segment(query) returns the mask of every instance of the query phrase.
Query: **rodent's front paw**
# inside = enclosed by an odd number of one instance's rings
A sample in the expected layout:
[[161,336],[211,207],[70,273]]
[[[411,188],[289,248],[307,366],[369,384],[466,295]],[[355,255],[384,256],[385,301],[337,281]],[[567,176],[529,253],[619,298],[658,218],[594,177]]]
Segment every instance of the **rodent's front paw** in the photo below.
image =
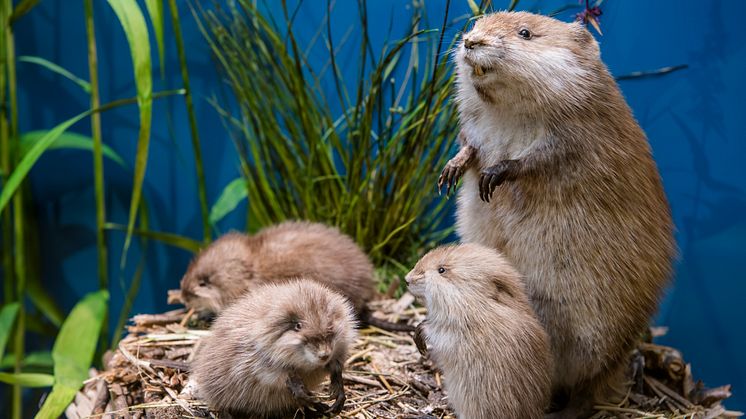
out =
[[443,184],[447,185],[446,198],[450,195],[452,188],[455,192],[457,182],[463,174],[464,170],[464,164],[453,161],[456,160],[455,158],[450,160],[442,171],[438,180],[438,192],[440,195]]
[[480,199],[485,202],[489,202],[496,187],[508,180],[516,179],[516,165],[519,163],[515,160],[504,160],[493,166],[487,168],[480,172],[479,191]]

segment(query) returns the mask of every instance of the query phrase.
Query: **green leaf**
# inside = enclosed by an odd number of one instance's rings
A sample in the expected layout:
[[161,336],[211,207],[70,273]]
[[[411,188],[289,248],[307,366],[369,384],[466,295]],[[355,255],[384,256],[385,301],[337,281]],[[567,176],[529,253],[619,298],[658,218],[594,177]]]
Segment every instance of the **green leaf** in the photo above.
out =
[[152,75],[151,56],[148,31],[143,14],[137,2],[129,0],[107,0],[117,16],[125,32],[129,44],[134,70],[140,116],[140,126],[135,164],[132,195],[129,212],[127,231],[120,264],[124,267],[133,232],[136,217],[142,193],[142,189],[147,163],[152,113]]
[[34,56],[19,56],[16,61],[36,64],[41,66],[72,81],[78,85],[87,93],[91,93],[91,86],[89,82],[76,76],[72,73],[64,68],[43,58]]
[[480,13],[480,9],[475,0],[467,0],[468,5],[473,15],[476,15]]
[[35,418],[57,418],[65,409],[88,377],[88,370],[92,362],[99,336],[106,313],[109,296],[107,290],[101,290],[87,295],[73,308],[63,324],[53,346],[52,355],[54,362],[54,385],[51,393],[38,413]]
[[2,192],[0,192],[0,212],[3,210],[19,186],[33,166],[46,149],[53,144],[55,140],[67,130],[72,125],[91,113],[87,111],[76,116],[61,123],[50,130],[38,140],[34,144],[23,157],[11,174],[3,186]]
[[33,305],[48,319],[57,327],[60,327],[65,317],[62,311],[59,307],[57,303],[46,288],[41,283],[38,278],[34,278],[30,277],[26,285],[26,292]]
[[[36,351],[34,352],[24,354],[21,366],[24,368],[47,368],[51,369],[53,366],[53,359],[50,351]],[[11,353],[10,355],[5,355],[0,362],[0,369],[8,369],[14,367],[15,359]]]
[[248,192],[246,180],[242,178],[237,178],[232,181],[225,187],[217,200],[210,210],[209,221],[213,226],[228,214],[235,209],[240,202],[247,198]]
[[164,34],[164,11],[163,0],[145,0],[146,8],[153,26],[158,50],[160,70],[161,70],[161,78],[165,78],[165,66],[164,57],[165,53]]
[[15,302],[4,306],[0,312],[0,359],[2,359],[8,339],[11,334],[16,316],[19,310],[20,306],[19,302]]
[[13,11],[11,17],[10,15],[9,21],[11,25],[21,17],[33,9],[41,0],[23,0],[17,4]]
[[[203,243],[177,234],[138,229],[133,229],[133,233],[136,235],[147,238],[157,240],[166,244],[186,250],[193,253],[198,252],[202,247]],[[105,223],[104,228],[109,230],[128,231],[127,226],[114,223]]]
[[13,385],[19,385],[23,387],[33,388],[44,387],[49,387],[53,385],[54,381],[54,376],[48,374],[36,373],[8,373],[0,372],[0,382]]
[[[72,132],[66,132],[57,137],[48,148],[49,150],[56,149],[75,149],[93,151],[93,138],[84,135]],[[41,130],[39,131],[34,131],[23,134],[20,139],[22,155],[26,153],[38,140],[49,132]],[[103,155],[116,163],[124,169],[128,169],[128,166],[124,159],[108,146],[103,144]]]

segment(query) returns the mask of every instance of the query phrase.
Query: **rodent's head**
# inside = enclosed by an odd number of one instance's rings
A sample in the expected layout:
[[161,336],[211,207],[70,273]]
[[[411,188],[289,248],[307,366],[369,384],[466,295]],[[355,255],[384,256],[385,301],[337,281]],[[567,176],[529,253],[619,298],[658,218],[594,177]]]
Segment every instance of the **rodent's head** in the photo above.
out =
[[459,91],[458,100],[465,101],[476,96],[483,102],[509,105],[523,111],[534,111],[537,107],[566,106],[580,103],[588,94],[588,81],[600,61],[598,44],[585,27],[579,23],[567,23],[548,17],[525,12],[501,12],[486,15],[476,20],[472,29],[464,34],[454,54],[457,65]]
[[462,244],[439,247],[429,252],[419,260],[415,266],[405,277],[409,291],[427,306],[429,310],[448,307],[463,299],[467,299],[471,302],[487,297],[507,305],[528,305],[527,298],[518,274],[503,256],[493,249],[475,244]]
[[270,284],[257,289],[255,293],[271,302],[257,309],[267,311],[255,314],[266,320],[267,333],[261,334],[268,340],[262,343],[263,350],[290,367],[300,371],[317,369],[325,366],[332,360],[339,360],[344,357],[355,336],[355,323],[353,309],[347,299],[322,285],[310,280],[301,280],[283,284]]
[[246,235],[238,233],[229,233],[221,237],[199,253],[190,264],[185,274],[181,280],[181,299],[188,308],[198,311],[219,312],[234,299],[239,296],[249,288],[252,276],[251,259],[251,252]]

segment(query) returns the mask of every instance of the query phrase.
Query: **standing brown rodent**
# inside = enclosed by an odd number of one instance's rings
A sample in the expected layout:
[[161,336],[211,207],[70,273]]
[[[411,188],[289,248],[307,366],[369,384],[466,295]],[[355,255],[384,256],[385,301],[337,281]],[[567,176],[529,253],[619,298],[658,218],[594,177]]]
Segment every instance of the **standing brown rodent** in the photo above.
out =
[[327,407],[316,400],[308,390],[313,390],[328,373],[331,377],[331,391],[336,400],[329,411],[340,412],[345,400],[342,378],[342,369],[355,336],[352,307],[346,299],[322,285],[310,280],[299,280],[281,284],[269,284],[260,286],[238,299],[221,313],[211,328],[211,336],[204,338],[192,364],[193,374],[200,394],[213,408],[240,416],[248,415],[254,417],[286,417],[299,408],[310,406],[325,412]]
[[318,281],[347,297],[358,312],[364,312],[366,303],[374,294],[373,267],[367,256],[353,240],[336,229],[322,224],[306,222],[285,222],[263,229],[253,236],[236,233],[230,233],[221,237],[197,255],[190,264],[181,282],[181,298],[187,307],[202,311],[218,312],[241,295],[257,286],[270,282],[281,282],[303,277]]
[[453,186],[461,174],[465,175],[458,199],[457,230],[463,241],[483,244],[499,249],[525,278],[530,301],[550,336],[554,355],[554,394],[570,396],[568,407],[555,416],[578,417],[601,390],[606,390],[653,312],[670,276],[675,249],[670,212],[648,142],[603,62],[595,38],[579,23],[570,24],[528,13],[496,13],[479,19],[457,48],[457,100],[461,124],[461,150],[444,170],[438,184]]
[[532,309],[516,271],[497,251],[477,244],[439,247],[426,254],[406,277],[409,291],[425,304],[428,311],[422,332],[433,362],[444,374],[443,378],[449,401],[460,419],[487,419],[491,418],[520,419],[541,418],[549,402],[551,387],[551,357],[548,337]]

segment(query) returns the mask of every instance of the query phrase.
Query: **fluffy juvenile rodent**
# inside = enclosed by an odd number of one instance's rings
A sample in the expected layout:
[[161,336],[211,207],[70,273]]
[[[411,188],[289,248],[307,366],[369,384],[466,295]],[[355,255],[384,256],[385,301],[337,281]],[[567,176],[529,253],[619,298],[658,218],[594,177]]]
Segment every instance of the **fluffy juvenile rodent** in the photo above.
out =
[[253,236],[236,233],[225,234],[198,254],[190,264],[181,282],[181,299],[187,307],[202,311],[218,312],[247,291],[268,282],[279,282],[300,278],[312,279],[324,284],[348,298],[358,312],[364,311],[365,304],[374,294],[373,267],[367,256],[353,240],[336,229],[322,224],[306,222],[286,222],[263,229]]
[[458,196],[457,229],[462,241],[479,243],[499,249],[525,278],[530,301],[550,336],[554,355],[554,393],[570,395],[570,403],[556,416],[577,417],[593,394],[605,389],[649,319],[670,276],[675,249],[670,212],[648,142],[603,62],[595,38],[581,25],[527,13],[496,13],[477,20],[473,29],[465,34],[455,53],[457,68],[457,101],[461,124],[461,150],[444,170],[438,184],[452,186],[463,173],[463,183]]
[[443,379],[449,402],[461,419],[487,419],[491,418],[520,419],[541,418],[549,401],[551,386],[551,359],[548,337],[531,307],[517,273],[497,251],[477,244],[439,247],[426,254],[406,277],[409,291],[425,304],[428,311],[422,332],[431,358],[444,375]]
[[221,313],[211,328],[211,335],[203,340],[193,362],[192,369],[199,393],[213,408],[236,415],[267,418],[291,415],[296,409],[307,406],[324,411],[327,407],[316,400],[309,391],[314,389],[328,373],[331,377],[331,391],[336,400],[329,411],[338,412],[342,409],[345,399],[342,381],[342,369],[355,335],[352,307],[346,299],[322,285],[310,280],[299,280],[286,283],[263,285],[238,299]]

